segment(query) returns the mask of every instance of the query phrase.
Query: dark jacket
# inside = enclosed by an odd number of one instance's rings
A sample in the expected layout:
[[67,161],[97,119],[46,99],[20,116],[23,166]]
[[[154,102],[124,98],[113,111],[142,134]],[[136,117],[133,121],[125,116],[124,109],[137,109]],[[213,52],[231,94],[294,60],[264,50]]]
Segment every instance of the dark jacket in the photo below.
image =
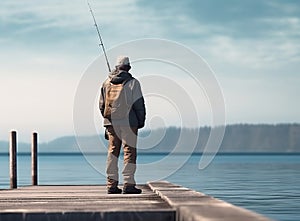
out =
[[111,83],[114,84],[120,84],[127,80],[123,88],[126,89],[126,95],[132,103],[128,118],[119,120],[115,120],[112,122],[109,118],[104,118],[104,126],[109,126],[113,124],[116,125],[121,125],[140,128],[144,127],[145,121],[145,115],[146,115],[144,99],[142,93],[140,84],[138,80],[132,77],[131,73],[121,70],[115,70],[110,73],[108,77],[105,81],[102,86],[101,91],[99,102],[99,108],[103,117],[105,105],[105,94],[107,85]]

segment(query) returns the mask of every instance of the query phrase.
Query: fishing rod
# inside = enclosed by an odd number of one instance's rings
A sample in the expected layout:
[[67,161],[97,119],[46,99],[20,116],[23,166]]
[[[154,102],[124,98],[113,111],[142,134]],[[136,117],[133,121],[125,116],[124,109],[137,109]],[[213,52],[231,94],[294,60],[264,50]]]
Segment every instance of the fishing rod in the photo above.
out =
[[99,46],[102,48],[105,58],[109,72],[111,72],[110,64],[109,63],[105,49],[100,33],[95,17],[91,7],[88,1],[87,0],[88,7],[89,5],[90,12],[93,18],[95,28],[96,28],[100,42]]

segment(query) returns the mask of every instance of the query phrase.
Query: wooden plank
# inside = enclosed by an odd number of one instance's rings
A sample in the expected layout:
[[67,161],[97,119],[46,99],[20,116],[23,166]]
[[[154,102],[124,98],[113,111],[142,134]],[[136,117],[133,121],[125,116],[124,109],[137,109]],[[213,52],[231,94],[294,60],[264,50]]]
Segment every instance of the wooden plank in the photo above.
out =
[[27,221],[50,220],[70,220],[74,221],[78,220],[93,221],[126,220],[131,221],[138,220],[148,221],[152,220],[181,221],[199,221],[203,220],[210,221],[218,220],[229,221],[250,221],[254,220],[265,221],[270,221],[270,219],[261,215],[256,213],[204,194],[187,188],[164,181],[158,182],[151,182],[147,185],[143,185],[137,186],[143,190],[143,194],[135,194],[131,195],[123,194],[109,195],[106,191],[106,186],[38,186],[22,187],[18,189],[0,191],[0,221],[18,220]]
[[149,185],[152,190],[157,193],[160,197],[166,201],[172,206],[177,209],[177,220],[180,221],[203,221],[201,220],[210,221],[220,220],[225,221],[254,221],[252,220],[261,221],[272,221],[268,218],[249,210],[233,205],[229,203],[190,189],[177,185],[164,181],[158,182],[150,182]]
[[141,185],[143,192],[142,194],[106,194],[106,186],[37,186],[23,187],[13,190],[4,190],[0,191],[0,221],[13,220],[45,220],[49,219],[60,220],[81,220],[166,220],[175,221],[176,211],[156,194],[146,185]]

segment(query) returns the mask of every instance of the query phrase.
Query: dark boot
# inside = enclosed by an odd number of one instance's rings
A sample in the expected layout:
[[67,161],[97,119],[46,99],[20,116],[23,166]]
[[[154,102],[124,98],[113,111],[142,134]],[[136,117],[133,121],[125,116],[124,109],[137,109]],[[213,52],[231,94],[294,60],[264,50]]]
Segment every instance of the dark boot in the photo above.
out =
[[119,188],[117,187],[113,187],[115,188],[108,188],[107,191],[108,194],[121,194],[122,192],[123,191]]
[[133,185],[129,185],[131,186],[124,186],[123,190],[123,194],[141,194],[142,190],[137,188]]

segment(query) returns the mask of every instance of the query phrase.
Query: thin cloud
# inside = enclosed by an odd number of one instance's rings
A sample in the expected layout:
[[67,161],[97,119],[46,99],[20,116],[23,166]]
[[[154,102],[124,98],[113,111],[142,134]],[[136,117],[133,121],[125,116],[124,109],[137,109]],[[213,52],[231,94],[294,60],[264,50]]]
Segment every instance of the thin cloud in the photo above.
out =
[[[91,19],[89,10],[86,1],[79,0],[67,1],[54,0],[48,1],[47,0],[42,2],[33,0],[25,1],[11,0],[9,1],[1,1],[0,5],[1,23],[16,25],[20,25],[24,28],[22,25],[33,25],[43,23],[44,26],[73,29],[74,28],[85,29],[84,25],[91,23]],[[138,9],[135,6],[134,1],[130,0],[124,0],[122,1],[107,2],[89,1],[92,5],[95,14],[101,22],[103,24],[109,24],[116,25],[120,24],[126,15],[126,24],[128,19],[132,18]]]
[[[107,49],[126,41],[142,38],[159,38],[170,39],[186,45],[205,58],[215,71],[222,87],[227,104],[229,122],[272,122],[299,121],[299,105],[296,98],[299,93],[300,45],[300,1],[255,0],[249,1],[228,0],[224,1],[214,0],[208,1],[186,0],[163,1],[159,0],[124,0],[104,1],[90,0]],[[85,0],[74,0],[70,1],[52,0],[39,1],[35,0],[0,0],[0,58],[3,63],[1,67],[1,101],[5,107],[1,120],[7,130],[12,127],[12,123],[21,130],[27,127],[32,116],[31,108],[43,113],[43,118],[47,118],[48,108],[57,107],[66,110],[72,110],[72,96],[78,82],[87,65],[100,53],[97,36],[89,10]],[[70,130],[71,122],[70,113],[57,111],[56,116],[50,116],[47,121],[33,124],[45,133],[56,131],[58,125],[65,125],[61,132]],[[17,110],[14,103],[10,103],[21,94],[25,96],[21,103],[28,111],[14,121],[10,120],[12,110]],[[37,93],[36,88],[28,86],[32,83],[39,85],[38,90],[42,90],[49,103],[44,105],[43,94]],[[252,113],[248,110],[258,107],[263,107],[263,112]],[[9,88],[15,88],[11,98],[7,94]],[[157,53],[164,53],[165,48],[163,46]],[[29,120],[22,124],[21,118]],[[268,118],[269,113],[273,114],[273,118]],[[32,103],[27,105],[27,97]],[[59,80],[59,87],[54,86]],[[188,59],[181,55],[180,59]],[[25,81],[28,87],[23,86]],[[65,94],[64,98],[58,95]],[[50,129],[49,122],[53,124]],[[263,99],[258,98],[263,94]]]

